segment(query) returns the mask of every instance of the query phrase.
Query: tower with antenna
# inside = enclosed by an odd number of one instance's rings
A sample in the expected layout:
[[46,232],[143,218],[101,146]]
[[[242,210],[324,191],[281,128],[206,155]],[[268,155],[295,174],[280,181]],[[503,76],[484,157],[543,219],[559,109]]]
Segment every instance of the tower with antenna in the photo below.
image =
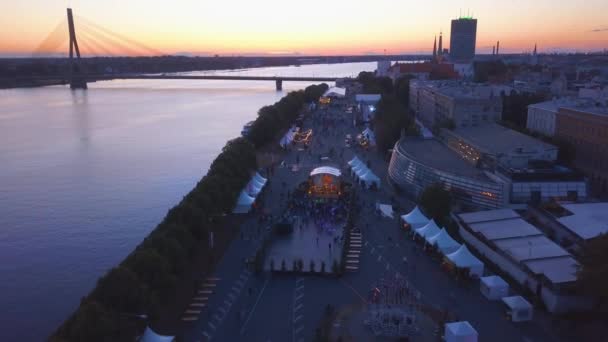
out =
[[468,9],[466,15],[460,15],[459,18],[451,21],[450,43],[449,52],[451,61],[467,63],[470,62],[474,59],[475,55],[477,19],[473,18],[470,11]]

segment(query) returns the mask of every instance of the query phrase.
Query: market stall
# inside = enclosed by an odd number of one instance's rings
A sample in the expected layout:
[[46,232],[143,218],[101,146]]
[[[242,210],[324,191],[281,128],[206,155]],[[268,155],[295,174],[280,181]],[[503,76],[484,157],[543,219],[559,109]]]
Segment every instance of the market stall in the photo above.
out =
[[502,298],[503,303],[508,307],[507,316],[514,322],[531,321],[533,313],[533,309],[532,305],[521,296],[511,296]]
[[423,239],[428,242],[427,238],[429,238],[433,236],[438,234],[442,228],[441,228],[435,223],[434,219],[431,219],[426,225],[422,227],[415,230],[414,233],[417,236]]
[[471,253],[468,249],[464,243],[454,252],[446,255],[445,258],[448,262],[450,264],[460,269],[467,269],[470,275],[480,277],[483,275],[484,268],[484,264]]
[[424,226],[430,221],[419,209],[417,205],[410,213],[401,216],[402,225],[406,229],[415,229],[420,228]]
[[460,246],[460,244],[452,238],[446,230],[442,228],[439,233],[433,236],[429,237],[427,235],[426,239],[427,243],[433,246],[436,246],[437,250],[441,252],[444,255],[451,253],[457,250]]
[[509,288],[508,283],[498,276],[489,276],[480,278],[480,290],[483,295],[487,298],[491,300],[497,300],[508,296]]
[[155,332],[148,326],[145,330],[143,335],[140,340],[142,342],[170,342],[174,341],[175,337],[173,336],[161,335]]
[[444,336],[446,342],[478,342],[478,333],[468,321],[461,321],[457,322],[445,323],[445,329]]

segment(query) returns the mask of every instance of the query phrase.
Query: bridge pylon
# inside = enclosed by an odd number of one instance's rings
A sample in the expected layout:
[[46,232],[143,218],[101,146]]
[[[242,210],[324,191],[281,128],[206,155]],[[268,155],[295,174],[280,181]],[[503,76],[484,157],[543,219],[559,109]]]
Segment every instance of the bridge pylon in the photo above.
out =
[[278,91],[282,91],[282,86],[283,80],[281,79],[277,79],[275,82],[277,92]]
[[[77,40],[76,35],[73,17],[72,10],[71,8],[67,8],[67,15],[69,35],[69,73],[70,89],[87,89],[87,84],[86,79],[84,76],[84,70],[81,61],[81,56]],[[74,58],[74,51],[76,54],[76,58]]]

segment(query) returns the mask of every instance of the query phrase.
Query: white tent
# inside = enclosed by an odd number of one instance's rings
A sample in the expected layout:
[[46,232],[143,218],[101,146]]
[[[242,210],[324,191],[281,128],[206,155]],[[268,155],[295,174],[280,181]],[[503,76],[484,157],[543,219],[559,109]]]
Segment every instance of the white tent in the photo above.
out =
[[458,242],[453,239],[445,229],[441,229],[439,233],[431,237],[426,236],[426,239],[429,244],[437,246],[438,250],[442,252],[443,255],[448,254],[453,252],[457,250],[460,246]]
[[434,219],[431,219],[426,225],[422,227],[415,230],[415,234],[416,234],[421,237],[428,241],[427,238],[429,238],[438,234],[442,228],[441,228],[435,223]]
[[248,213],[251,208],[251,207],[255,200],[255,198],[251,196],[244,190],[240,193],[238,200],[237,198],[237,203],[233,211],[233,213]]
[[366,168],[366,171],[362,174],[358,175],[358,178],[368,186],[368,187],[374,184],[378,187],[380,186],[380,179],[370,170]]
[[253,177],[253,179],[260,183],[265,184],[267,181],[267,179],[262,176],[261,176],[257,171]]
[[256,184],[254,180],[253,179],[247,184],[246,189],[246,193],[251,196],[254,197],[255,197],[261,192],[263,185]]
[[476,330],[472,327],[468,321],[461,321],[459,322],[445,323],[445,331],[444,333],[446,342],[478,342],[478,334]]
[[334,167],[326,166],[322,166],[316,168],[311,171],[310,176],[313,176],[319,174],[330,174],[336,177],[340,177],[342,172],[338,169]]
[[155,332],[148,326],[145,330],[140,342],[170,342],[174,341],[174,336],[170,336],[162,335],[158,334]]
[[356,156],[353,159],[348,162],[347,162],[350,167],[355,167],[356,165],[360,165],[362,163],[360,159]]
[[456,267],[461,268],[465,268],[469,269],[471,275],[475,275],[480,277],[483,275],[484,265],[481,261],[474,256],[467,248],[465,244],[462,244],[460,248],[454,252],[446,255],[446,258],[452,262]]
[[393,218],[393,210],[392,206],[393,205],[376,203],[376,209],[380,211],[382,215],[389,218]]
[[367,168],[363,163],[361,163],[353,166],[352,169],[351,169],[354,174],[358,176],[362,175],[362,174],[367,172],[368,169]]
[[375,144],[375,135],[373,131],[368,127],[361,133],[370,143],[373,147]]
[[532,305],[520,296],[503,297],[502,300],[507,306],[511,312],[511,319],[513,322],[528,321],[532,319],[533,311]]
[[415,229],[418,228],[422,227],[429,223],[429,219],[425,216],[422,213],[417,206],[409,213],[401,216],[402,221],[403,220],[404,224],[406,224],[410,226]]
[[294,127],[293,127],[289,130],[288,130],[286,134],[282,137],[280,141],[280,145],[281,147],[285,147],[293,142],[294,137],[296,132],[296,128]]
[[341,98],[345,97],[346,93],[346,89],[345,88],[337,87],[330,87],[323,95],[324,97],[328,97]]
[[480,290],[483,295],[487,298],[491,300],[497,300],[508,296],[509,288],[508,283],[504,281],[501,277],[497,276],[489,276],[480,278]]
[[263,188],[266,182],[265,181],[263,182],[258,179],[254,176],[250,181],[248,184],[256,188]]

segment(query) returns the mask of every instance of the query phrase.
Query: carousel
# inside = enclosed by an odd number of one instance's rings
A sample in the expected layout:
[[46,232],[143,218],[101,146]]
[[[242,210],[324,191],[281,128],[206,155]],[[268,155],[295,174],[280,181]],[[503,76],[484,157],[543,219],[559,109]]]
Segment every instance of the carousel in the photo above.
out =
[[311,171],[308,183],[308,193],[310,196],[324,198],[338,198],[342,193],[341,171],[335,167],[325,166],[315,168]]

